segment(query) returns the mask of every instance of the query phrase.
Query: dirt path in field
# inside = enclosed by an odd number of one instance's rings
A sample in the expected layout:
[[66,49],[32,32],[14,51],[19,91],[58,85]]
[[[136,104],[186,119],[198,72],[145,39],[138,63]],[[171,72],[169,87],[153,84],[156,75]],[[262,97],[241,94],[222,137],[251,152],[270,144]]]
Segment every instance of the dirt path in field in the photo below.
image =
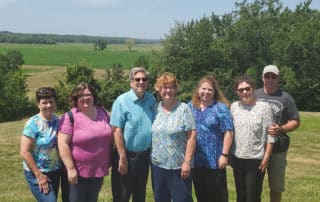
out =
[[[22,69],[23,68],[30,70],[30,72],[27,71],[26,76],[27,74],[27,83],[29,91],[28,96],[33,96],[36,89],[43,86],[49,86],[53,87],[58,84],[58,80],[64,81],[66,72],[66,67],[58,66],[54,66],[32,65],[23,65]],[[105,70],[99,69],[95,69],[95,78],[99,80],[103,80],[103,75],[105,74]]]

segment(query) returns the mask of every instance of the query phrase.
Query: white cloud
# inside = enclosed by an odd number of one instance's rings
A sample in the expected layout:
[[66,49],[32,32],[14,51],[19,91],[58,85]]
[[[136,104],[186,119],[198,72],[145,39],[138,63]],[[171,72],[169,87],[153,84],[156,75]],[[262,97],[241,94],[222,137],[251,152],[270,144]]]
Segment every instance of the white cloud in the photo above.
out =
[[3,6],[4,6],[15,3],[17,0],[0,0],[0,7]]
[[97,6],[108,5],[117,3],[118,0],[73,0],[74,2],[79,3],[85,5],[93,6]]

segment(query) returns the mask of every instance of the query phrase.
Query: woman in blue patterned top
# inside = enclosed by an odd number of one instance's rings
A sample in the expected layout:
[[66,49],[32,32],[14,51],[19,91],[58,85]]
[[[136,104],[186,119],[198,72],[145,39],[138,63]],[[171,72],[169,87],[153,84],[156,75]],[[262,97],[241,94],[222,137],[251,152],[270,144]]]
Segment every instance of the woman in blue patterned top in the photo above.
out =
[[57,133],[59,122],[59,118],[54,114],[53,114],[56,109],[56,104],[57,96],[54,89],[50,87],[41,87],[36,92],[36,97],[39,109],[39,113],[33,116],[26,122],[22,133],[20,153],[24,161],[23,162],[24,173],[30,189],[33,194],[38,201],[53,202],[57,201],[57,198],[59,186],[61,162],[58,155],[57,148]]
[[195,118],[197,135],[197,141],[195,155],[195,167],[192,171],[193,177],[193,182],[197,199],[198,202],[215,202],[213,201],[224,202],[228,201],[228,195],[226,173],[226,167],[228,163],[228,158],[233,138],[233,125],[231,115],[228,108],[229,103],[219,88],[217,81],[213,77],[205,76],[199,80],[198,85],[193,94],[192,100],[189,104]]
[[152,149],[151,153],[152,171],[152,179],[155,202],[171,202],[171,200],[175,202],[192,202],[192,188],[191,171],[193,155],[195,148],[196,136],[194,119],[191,111],[187,104],[180,101],[175,97],[178,91],[178,84],[175,76],[170,73],[165,73],[158,77],[155,86],[156,92],[160,95],[161,99],[155,110],[156,116],[152,126]]

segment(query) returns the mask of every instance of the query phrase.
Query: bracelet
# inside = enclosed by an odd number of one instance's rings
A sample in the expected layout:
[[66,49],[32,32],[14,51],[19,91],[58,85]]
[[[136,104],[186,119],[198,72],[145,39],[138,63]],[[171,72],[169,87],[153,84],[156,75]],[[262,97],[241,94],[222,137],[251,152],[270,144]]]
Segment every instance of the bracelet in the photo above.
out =
[[228,154],[222,153],[221,155],[225,157],[228,157]]

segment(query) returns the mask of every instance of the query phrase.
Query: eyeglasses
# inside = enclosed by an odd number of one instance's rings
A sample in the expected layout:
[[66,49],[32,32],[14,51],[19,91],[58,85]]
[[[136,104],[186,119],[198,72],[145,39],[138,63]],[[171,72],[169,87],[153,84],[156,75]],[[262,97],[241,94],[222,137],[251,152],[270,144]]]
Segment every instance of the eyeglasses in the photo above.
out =
[[79,97],[79,99],[84,99],[86,97],[93,97],[93,95],[88,93],[86,94],[81,94]]
[[133,80],[136,82],[140,82],[141,81],[145,82],[149,79],[144,77],[143,77],[141,78],[134,78]]
[[237,89],[238,92],[243,93],[245,89],[247,92],[250,92],[252,89],[250,86],[248,87]]
[[277,79],[277,76],[275,75],[265,75],[264,78],[267,79]]

